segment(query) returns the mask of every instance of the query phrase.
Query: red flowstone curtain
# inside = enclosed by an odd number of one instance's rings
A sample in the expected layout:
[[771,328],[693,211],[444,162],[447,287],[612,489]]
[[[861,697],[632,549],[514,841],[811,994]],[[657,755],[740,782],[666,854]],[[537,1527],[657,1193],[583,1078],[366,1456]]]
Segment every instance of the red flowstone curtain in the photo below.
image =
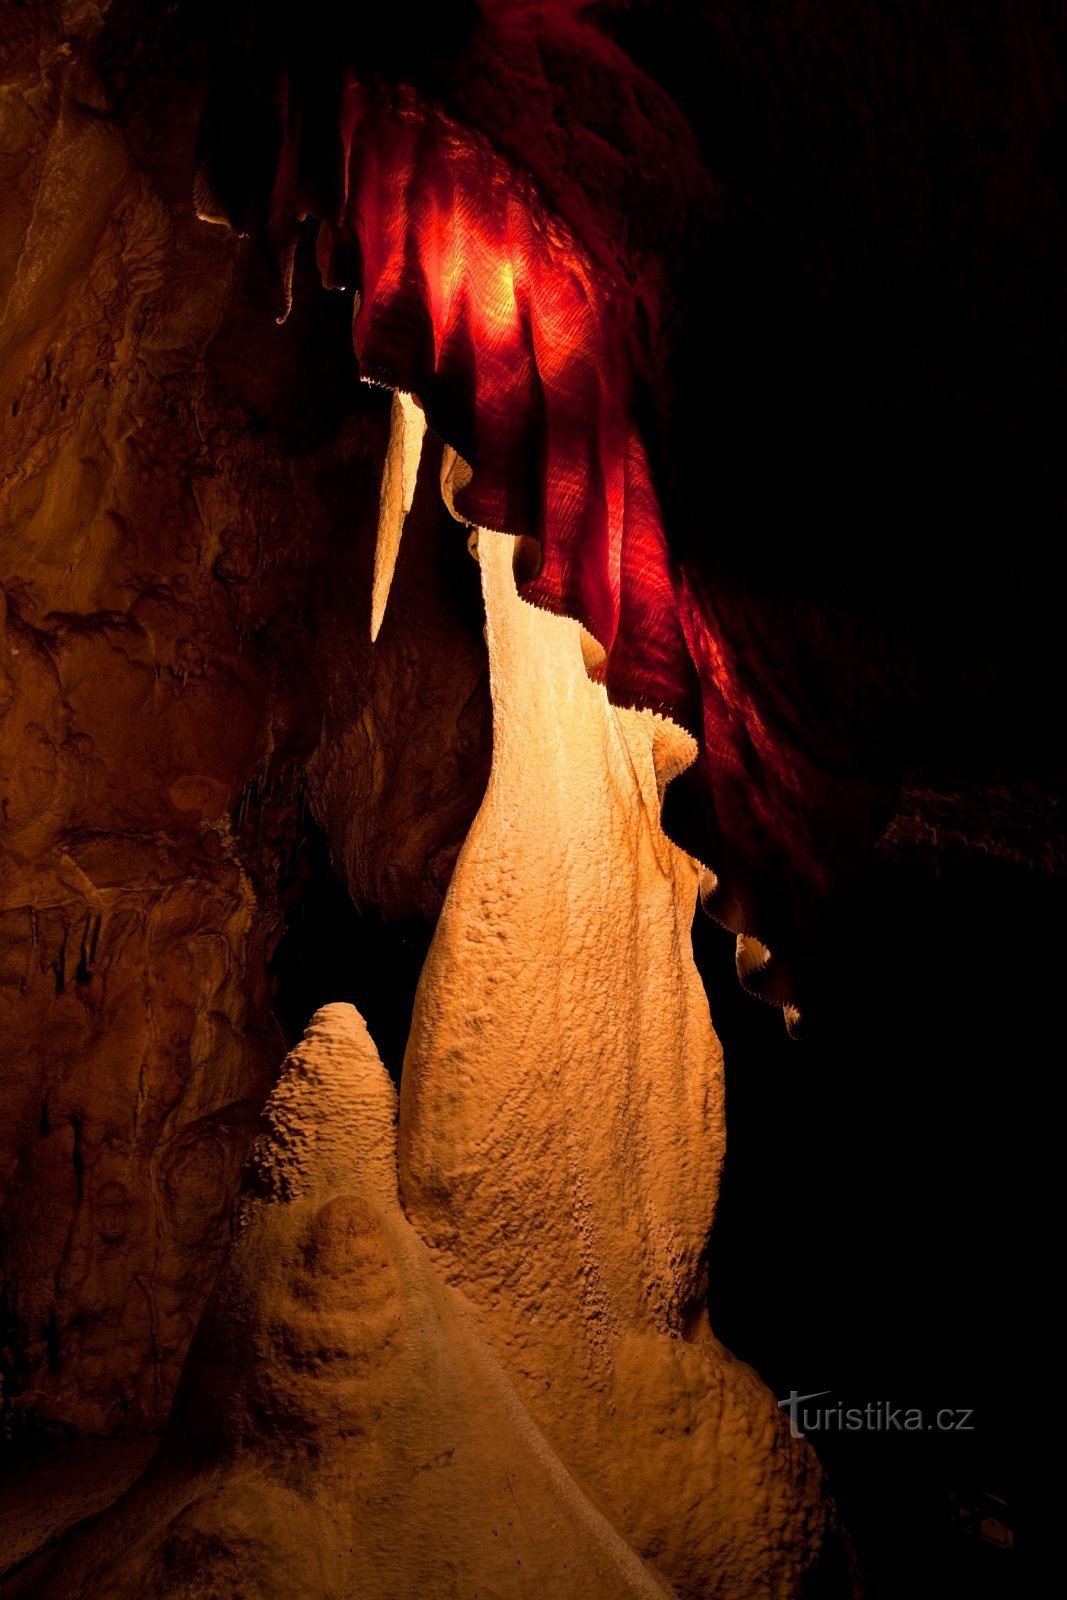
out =
[[[598,236],[596,204],[553,205],[515,156],[408,85],[363,80],[342,60],[322,62],[310,94],[306,58],[298,73],[282,57],[274,90],[257,101],[261,124],[208,117],[196,201],[202,215],[225,218],[263,238],[281,269],[283,298],[300,219],[319,218],[319,263],[325,284],[357,291],[353,341],[364,379],[416,395],[431,427],[472,466],[471,481],[454,495],[455,511],[474,524],[534,538],[540,550],[540,568],[520,586],[528,601],[579,619],[604,649],[600,675],[613,702],[664,712],[696,737],[697,763],[668,787],[664,824],[681,845],[706,865],[707,909],[738,934],[741,978],[796,1019],[796,961],[817,946],[858,840],[873,840],[878,804],[842,794],[811,752],[801,753],[774,712],[774,692],[761,699],[759,667],[745,657],[744,616],[718,614],[714,590],[673,560],[640,426],[639,389],[655,357],[656,324],[666,275],[638,249],[630,262],[618,239]],[[581,186],[564,173],[557,193],[572,198]]]

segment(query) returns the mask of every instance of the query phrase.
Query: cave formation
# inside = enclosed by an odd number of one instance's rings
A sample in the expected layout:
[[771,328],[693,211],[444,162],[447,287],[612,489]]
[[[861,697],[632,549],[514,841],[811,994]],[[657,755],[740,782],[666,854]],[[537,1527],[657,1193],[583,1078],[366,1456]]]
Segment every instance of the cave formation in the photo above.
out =
[[[1062,864],[1054,548],[1062,510],[1064,87],[1048,18],[900,16],[888,32],[861,7],[758,20],[736,6],[463,5],[433,24],[117,1],[8,7],[3,18],[3,864],[3,1566],[3,1596],[470,1594],[882,1595],[910,1574],[995,1595],[1020,1592],[1006,1509],[1016,1443],[986,1349],[1028,1339],[1024,1281],[1002,1254],[1033,1215],[1004,1162],[1022,1112],[1001,1074],[1053,1014]],[[775,1394],[822,1387],[827,1364],[853,1386],[924,1385],[923,1404],[977,1402],[983,1437],[854,1463],[841,1442],[794,1438]],[[900,1483],[916,1483],[911,1530],[897,1532]],[[812,1279],[798,1255],[844,1240]]]

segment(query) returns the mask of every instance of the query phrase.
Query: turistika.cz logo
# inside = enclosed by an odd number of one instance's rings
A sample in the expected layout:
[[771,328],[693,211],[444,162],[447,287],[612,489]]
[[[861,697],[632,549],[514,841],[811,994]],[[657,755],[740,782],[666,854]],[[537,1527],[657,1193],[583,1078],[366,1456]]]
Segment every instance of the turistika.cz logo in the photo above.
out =
[[789,1412],[791,1433],[795,1437],[821,1432],[956,1432],[973,1431],[973,1408],[941,1408],[932,1413],[919,1408],[894,1405],[887,1401],[874,1401],[862,1406],[847,1406],[842,1402],[825,1406],[810,1404],[832,1394],[831,1390],[800,1394],[794,1390],[778,1402],[779,1407]]

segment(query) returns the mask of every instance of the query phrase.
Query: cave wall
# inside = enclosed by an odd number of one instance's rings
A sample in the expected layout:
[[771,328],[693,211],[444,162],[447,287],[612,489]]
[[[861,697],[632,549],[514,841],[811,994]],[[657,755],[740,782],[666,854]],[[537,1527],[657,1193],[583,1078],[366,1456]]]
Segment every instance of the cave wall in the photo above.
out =
[[177,220],[150,187],[113,124],[98,80],[76,49],[25,27],[7,67],[5,146],[20,158],[7,166],[3,370],[5,463],[3,772],[4,776],[4,1264],[10,1397],[42,1418],[97,1430],[162,1416],[224,1240],[234,1180],[269,1073],[262,953],[269,930],[235,846],[228,813],[271,745],[270,685],[243,637],[240,594],[222,580],[235,521],[256,526],[241,476],[213,463],[235,458],[195,368],[220,320],[235,269],[233,245]]
[[[367,616],[374,502],[384,440],[381,397],[360,397],[346,333],[351,306],[309,290],[285,329],[275,326],[261,266],[244,242],[193,217],[189,178],[198,104],[188,82],[202,66],[194,39],[161,35],[130,50],[155,49],[148,92],[120,50],[101,61],[44,6],[8,10],[4,23],[0,372],[3,455],[0,945],[0,1188],[3,1194],[3,1395],[8,1426],[61,1425],[101,1432],[159,1424],[226,1243],[239,1172],[284,1047],[272,1004],[271,954],[284,930],[279,888],[293,900],[291,864],[318,796],[325,822],[342,810],[349,764],[362,808],[336,851],[357,893],[433,915],[477,797],[487,709],[480,631],[440,601],[424,629],[405,619],[442,575],[431,553],[441,522],[422,520],[432,571],[398,582],[397,619],[369,671],[334,640],[345,607]],[[304,770],[326,719],[357,729],[318,762],[311,800]],[[392,740],[405,751],[383,780],[383,753]],[[454,570],[471,567],[457,530]],[[423,818],[414,842],[405,821]]]

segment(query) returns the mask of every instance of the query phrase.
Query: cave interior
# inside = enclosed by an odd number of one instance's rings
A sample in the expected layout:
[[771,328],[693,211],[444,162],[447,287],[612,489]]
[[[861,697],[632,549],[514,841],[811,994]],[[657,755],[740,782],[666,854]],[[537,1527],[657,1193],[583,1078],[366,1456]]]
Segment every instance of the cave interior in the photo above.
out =
[[[537,908],[538,830],[553,831],[531,790],[492,846],[490,802],[504,760],[503,600],[487,621],[495,439],[478,431],[487,360],[476,316],[459,380],[426,398],[428,427],[376,639],[372,595],[396,408],[379,352],[429,337],[369,244],[371,203],[323,243],[340,66],[425,139],[435,117],[470,133],[471,151],[532,201],[546,255],[581,244],[588,275],[624,284],[627,424],[647,448],[648,492],[662,510],[664,565],[717,645],[721,747],[706,710],[686,772],[659,769],[659,866],[697,860],[702,884],[691,949],[721,1050],[725,1157],[683,1164],[710,1224],[698,1315],[772,1395],[967,1410],[966,1431],[830,1430],[810,1438],[823,1504],[832,1495],[848,1555],[823,1555],[791,1579],[671,1555],[671,1539],[585,1464],[607,1453],[596,1422],[559,1450],[595,1511],[559,1511],[561,1551],[574,1542],[575,1577],[500,1580],[500,1593],[1030,1594],[1035,1540],[1033,1422],[1020,1374],[1051,1371],[1047,1266],[1064,856],[1061,712],[1065,399],[1067,399],[1067,25],[1052,6],[467,3],[337,20],[330,9],[202,0],[22,0],[0,16],[0,1596],[261,1595],[262,1600],[356,1593],[270,1544],[244,1501],[220,1536],[209,1523],[174,1534],[155,1565],[101,1579],[103,1552],[131,1544],[112,1522],[161,1445],[199,1462],[226,1338],[224,1264],[273,1223],[259,1190],[304,1201],[285,1123],[286,1052],[345,1124],[338,1062],[356,1059],[382,1128],[399,1088],[401,1206],[360,1200],[384,1224],[403,1288],[466,1327],[447,1296],[478,1284],[434,1187],[413,1058],[429,1085],[423,1105],[452,1103],[432,1073],[437,992],[475,1010],[472,988],[424,977],[471,934],[459,910],[482,828],[484,857],[531,835],[507,872],[515,918]],[[397,1542],[359,1593],[475,1594],[466,1568],[407,1553],[435,1545],[443,1512],[391,1513]],[[554,531],[520,509],[537,497],[502,475],[517,583],[603,657],[590,615],[536,587],[549,577]],[[594,659],[587,725],[636,703],[627,674],[655,672],[646,613],[622,622],[606,665]],[[493,1012],[503,1040],[524,1036],[568,968],[563,941],[513,981]],[[518,1422],[513,1443],[538,1559],[548,1559],[549,1506],[572,1504]],[[296,1388],[264,1390],[265,1432],[301,1434]],[[523,1332],[480,1312],[493,1352],[529,1375]],[[467,1374],[486,1429],[510,1440],[511,1401]],[[537,432],[526,413],[499,424],[507,466]],[[670,1091],[652,1090],[641,1126],[654,1154]],[[413,1249],[442,1265],[448,1291],[419,1285]],[[330,1032],[338,1003],[355,1006],[370,1036]],[[264,1499],[263,1518],[295,1529],[304,1511]],[[796,1549],[819,1540],[795,1490]],[[476,1545],[490,1511],[455,1505]],[[417,1434],[421,1389],[394,1401]]]

